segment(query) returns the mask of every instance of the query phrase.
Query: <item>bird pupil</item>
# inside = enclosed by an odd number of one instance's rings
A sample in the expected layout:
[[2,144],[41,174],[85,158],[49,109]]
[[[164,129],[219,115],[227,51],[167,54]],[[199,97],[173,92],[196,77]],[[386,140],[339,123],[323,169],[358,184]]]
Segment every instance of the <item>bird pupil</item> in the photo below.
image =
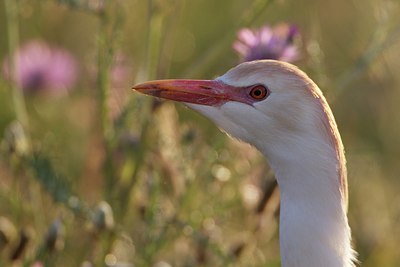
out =
[[256,89],[254,93],[255,95],[256,96],[260,96],[262,92],[260,91],[262,90],[257,89],[257,91]]

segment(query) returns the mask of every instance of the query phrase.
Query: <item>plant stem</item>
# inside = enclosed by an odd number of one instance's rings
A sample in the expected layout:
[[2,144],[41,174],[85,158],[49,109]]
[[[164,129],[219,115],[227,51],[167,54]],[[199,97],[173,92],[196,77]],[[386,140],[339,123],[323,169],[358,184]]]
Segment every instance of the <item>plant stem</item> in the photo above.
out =
[[220,55],[226,52],[226,48],[233,39],[235,35],[235,32],[238,28],[251,25],[263,12],[274,0],[254,0],[252,4],[246,12],[242,16],[238,21],[237,25],[228,30],[223,34],[220,42],[213,46],[204,53],[197,59],[198,60],[193,61],[198,63],[192,65],[184,74],[183,76],[186,77],[200,76],[214,60],[217,60]]
[[[118,212],[122,219],[128,206],[126,204],[129,200],[131,193],[136,182],[139,169],[142,165],[146,156],[145,152],[147,149],[147,136],[149,130],[154,100],[152,98],[151,100],[144,102],[141,108],[142,119],[141,120],[141,130],[139,147],[135,151],[135,156],[129,156],[123,166],[132,165],[134,166],[129,173],[129,182],[120,189]],[[161,49],[161,40],[164,28],[163,25],[164,17],[157,8],[152,0],[148,0],[147,11],[147,30],[146,43],[144,47],[144,52],[146,55],[144,71],[144,77],[140,77],[143,79],[157,79],[158,75],[157,66],[158,66]]]
[[99,91],[99,109],[101,113],[101,124],[103,136],[107,141],[112,135],[113,131],[111,123],[109,119],[109,112],[107,102],[108,93],[109,85],[109,73],[110,63],[112,56],[112,51],[110,43],[107,32],[108,28],[108,22],[109,20],[107,12],[104,12],[100,17],[100,25],[98,41],[98,73],[97,80]]
[[[104,180],[104,190],[105,197],[112,207],[116,205],[114,195],[117,182],[117,173],[113,158],[113,154],[115,139],[115,131],[113,122],[109,114],[109,108],[108,104],[110,85],[110,71],[113,63],[115,42],[120,26],[122,16],[119,1],[105,0],[104,12],[98,13],[100,21],[98,37],[98,74],[97,79],[98,91],[98,110],[100,111],[101,129],[105,156],[103,164]],[[111,250],[117,235],[112,233],[108,233],[103,236],[103,241],[100,245],[101,249],[101,254],[100,258],[102,262],[105,257]],[[104,261],[100,266],[105,265]]]
[[158,9],[154,4],[152,0],[148,2],[149,29],[148,38],[147,45],[148,43],[147,50],[146,68],[147,75],[147,79],[157,79],[157,70],[161,49],[160,50],[161,45],[161,41],[163,26],[164,17]]
[[113,47],[113,19],[110,14],[114,9],[111,1],[107,0],[105,3],[105,7],[104,12],[98,14],[100,21],[98,37],[98,74],[97,78],[98,94],[98,109],[100,113],[101,128],[105,157],[103,165],[105,184],[105,194],[109,201],[110,200],[115,182],[115,172],[112,159],[112,142],[114,135],[114,130],[112,122],[109,115],[108,99],[109,89],[109,80],[110,66],[112,62],[114,52]]
[[335,83],[336,91],[335,90],[336,98],[340,97],[345,90],[368,69],[378,56],[382,54],[385,50],[389,48],[393,45],[397,43],[400,38],[400,31],[398,27],[391,28],[389,19],[383,19],[377,26],[371,37],[371,39],[368,46],[360,56],[356,59],[355,63],[351,66],[339,77]]
[[[18,10],[18,1],[14,0],[5,0],[5,11],[7,20],[8,40],[9,61],[8,61],[10,73],[10,77],[15,80],[16,76],[16,56],[15,52],[19,42],[19,33]],[[29,129],[27,112],[26,109],[24,96],[21,88],[14,81],[11,86],[12,88],[12,96],[16,119],[20,122],[25,130]],[[28,148],[30,148],[29,138],[27,138]]]

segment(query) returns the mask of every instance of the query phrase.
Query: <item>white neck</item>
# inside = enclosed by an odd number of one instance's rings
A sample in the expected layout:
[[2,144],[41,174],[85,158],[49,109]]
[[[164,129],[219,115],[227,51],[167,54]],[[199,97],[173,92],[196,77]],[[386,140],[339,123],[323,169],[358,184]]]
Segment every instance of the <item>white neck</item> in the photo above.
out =
[[[288,145],[287,152],[279,153],[268,151],[272,148],[264,149],[260,148],[268,158],[275,172],[281,193],[280,236],[282,267],[315,267],[319,266],[334,267],[346,267],[353,266],[354,253],[350,244],[351,236],[346,214],[346,206],[343,200],[343,195],[340,190],[340,169],[345,166],[338,166],[338,161],[334,160],[337,156],[335,149],[327,144],[326,140],[311,140],[305,144],[306,140],[302,139],[298,143],[302,145],[296,148],[296,142]],[[282,145],[279,150],[282,152]]]

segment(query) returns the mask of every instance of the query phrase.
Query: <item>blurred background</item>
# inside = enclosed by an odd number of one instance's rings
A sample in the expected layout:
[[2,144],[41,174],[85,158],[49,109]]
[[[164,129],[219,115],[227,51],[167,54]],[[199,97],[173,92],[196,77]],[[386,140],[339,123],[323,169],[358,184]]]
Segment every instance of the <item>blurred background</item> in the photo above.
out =
[[0,134],[0,266],[9,266],[280,266],[278,230],[279,192],[267,162],[254,148],[225,136],[208,120],[179,104],[156,100],[131,91],[132,85],[146,80],[168,78],[214,78],[243,61],[261,58],[279,59],[292,62],[308,73],[324,92],[334,112],[347,151],[350,202],[349,217],[355,246],[363,266],[400,266],[400,89],[400,3],[394,0],[329,0],[325,1],[255,0],[220,1],[154,0],[4,0],[0,5]]

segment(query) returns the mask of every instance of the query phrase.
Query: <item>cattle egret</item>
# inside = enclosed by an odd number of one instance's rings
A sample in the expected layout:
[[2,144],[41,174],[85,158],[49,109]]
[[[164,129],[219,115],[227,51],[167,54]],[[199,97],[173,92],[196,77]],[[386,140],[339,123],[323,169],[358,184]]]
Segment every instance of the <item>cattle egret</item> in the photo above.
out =
[[147,82],[133,86],[136,91],[149,95],[182,102],[209,118],[228,134],[254,146],[266,156],[275,173],[281,194],[280,229],[280,246],[282,267],[344,267],[355,266],[355,253],[351,246],[351,233],[347,217],[347,179],[344,149],[332,112],[318,86],[303,72],[291,64],[272,60],[262,60],[242,63],[214,80],[163,80]]

